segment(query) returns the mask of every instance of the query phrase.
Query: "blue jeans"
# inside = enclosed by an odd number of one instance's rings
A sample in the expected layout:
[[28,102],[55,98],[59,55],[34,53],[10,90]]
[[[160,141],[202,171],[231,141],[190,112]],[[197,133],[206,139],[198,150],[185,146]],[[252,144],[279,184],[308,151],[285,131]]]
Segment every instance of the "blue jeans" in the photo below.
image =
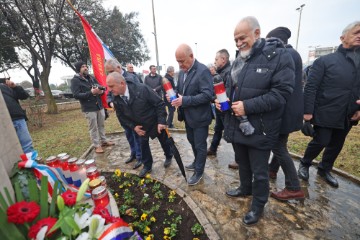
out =
[[142,157],[141,156],[141,142],[140,138],[136,133],[135,131],[128,127],[124,125],[122,125],[125,131],[126,137],[129,143],[131,151],[131,156],[135,156],[136,158],[137,159],[141,161]]
[[32,139],[28,130],[27,125],[25,119],[19,119],[17,120],[13,120],[13,124],[17,134],[19,140],[24,153],[32,152],[34,149],[32,143]]

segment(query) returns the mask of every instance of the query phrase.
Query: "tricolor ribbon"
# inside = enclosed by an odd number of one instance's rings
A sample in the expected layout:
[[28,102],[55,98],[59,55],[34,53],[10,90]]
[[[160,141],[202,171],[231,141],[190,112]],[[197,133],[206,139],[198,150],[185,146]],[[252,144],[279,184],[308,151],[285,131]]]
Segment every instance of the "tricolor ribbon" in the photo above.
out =
[[109,225],[111,226],[107,228],[99,238],[99,240],[118,240],[129,239],[129,238],[138,240],[142,240],[142,238],[136,233],[134,233],[125,221],[119,221]]

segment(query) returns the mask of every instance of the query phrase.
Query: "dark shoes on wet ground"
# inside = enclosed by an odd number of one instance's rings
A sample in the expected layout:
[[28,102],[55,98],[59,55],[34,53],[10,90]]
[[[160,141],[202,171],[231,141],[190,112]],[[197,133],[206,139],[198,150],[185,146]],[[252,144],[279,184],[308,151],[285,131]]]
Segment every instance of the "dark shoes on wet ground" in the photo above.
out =
[[172,157],[168,158],[166,158],[164,163],[164,167],[166,168],[170,166],[172,161]]
[[263,214],[263,209],[255,209],[250,211],[244,216],[243,221],[242,221],[244,225],[248,226],[252,226],[258,223],[259,220]]
[[300,162],[299,166],[298,173],[299,178],[304,179],[302,180],[308,181],[309,177],[309,167],[311,166],[307,166]]
[[233,189],[226,191],[226,195],[230,197],[244,197],[249,196],[252,194],[249,192],[245,192],[239,187],[240,188]]
[[188,179],[188,185],[190,185],[190,186],[198,184],[201,179],[202,179],[203,175],[203,172],[202,174],[194,172],[194,174],[190,177],[192,178]]
[[235,162],[231,162],[233,163],[228,164],[228,167],[232,169],[239,169],[239,165]]
[[301,200],[305,198],[305,194],[304,193],[301,189],[296,191],[292,191],[285,188],[285,189],[282,190],[277,192],[272,192],[270,196],[276,199],[281,201],[294,200]]
[[207,151],[207,156],[216,156],[216,151],[214,151],[209,148]]
[[125,162],[125,164],[126,164],[130,163],[136,159],[136,156],[135,155],[131,155]]
[[100,145],[103,147],[111,146],[115,145],[115,143],[110,141],[105,141],[107,142],[104,142]]
[[138,158],[133,168],[134,169],[135,169],[139,168],[142,164],[142,163]]
[[148,169],[144,167],[140,172],[139,175],[139,177],[143,178],[147,175],[146,174],[151,172],[152,170],[153,169]]
[[337,180],[331,175],[329,171],[321,170],[323,169],[318,169],[318,170],[317,174],[322,178],[330,185],[334,187],[338,187],[339,185]]
[[195,171],[195,163],[193,162],[190,164],[185,166],[185,170],[186,169],[190,171]]

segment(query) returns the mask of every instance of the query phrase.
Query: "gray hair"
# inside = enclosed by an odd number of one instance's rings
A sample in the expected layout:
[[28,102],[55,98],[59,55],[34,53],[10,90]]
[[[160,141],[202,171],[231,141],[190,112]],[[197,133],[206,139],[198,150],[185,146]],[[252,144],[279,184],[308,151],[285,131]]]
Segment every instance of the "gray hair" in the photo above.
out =
[[352,23],[351,23],[345,27],[343,31],[342,30],[342,35],[340,36],[343,36],[348,33],[348,31],[352,30],[354,27],[360,26],[360,21],[356,21]]
[[117,72],[114,72],[110,73],[107,77],[107,79],[112,78],[113,78],[116,83],[119,83],[123,81],[126,82],[125,79],[122,74],[121,74]]
[[168,66],[167,69],[167,73],[172,72],[174,72],[175,71],[173,66]]
[[258,20],[253,16],[246,16],[248,17],[244,17],[240,22],[247,22],[253,31],[257,30],[255,29],[260,29],[260,26]]
[[118,59],[112,58],[107,60],[106,59],[105,65],[109,65],[115,68],[120,67],[122,70],[122,65],[116,60]]
[[226,49],[222,49],[220,50],[216,53],[222,56],[226,58],[225,59],[227,60],[228,63],[230,55],[228,51]]
[[212,68],[216,69],[215,65],[211,63],[207,65],[208,69]]

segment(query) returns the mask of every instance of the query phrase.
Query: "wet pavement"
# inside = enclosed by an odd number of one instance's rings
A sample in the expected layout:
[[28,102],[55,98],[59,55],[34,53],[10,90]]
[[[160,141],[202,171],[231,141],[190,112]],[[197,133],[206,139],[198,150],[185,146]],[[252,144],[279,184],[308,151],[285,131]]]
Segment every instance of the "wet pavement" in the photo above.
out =
[[[248,210],[251,201],[251,197],[235,199],[226,197],[225,190],[240,186],[238,171],[230,169],[226,166],[235,159],[231,145],[222,140],[218,150],[217,156],[208,156],[204,176],[197,186],[188,186],[174,159],[169,168],[164,169],[163,164],[165,157],[157,139],[150,141],[154,162],[151,176],[161,181],[178,192],[187,202],[192,209],[207,232],[210,239],[297,239],[360,239],[360,186],[345,177],[333,174],[339,180],[339,188],[334,188],[326,184],[322,179],[317,176],[315,167],[310,167],[310,177],[309,182],[301,181],[302,187],[306,194],[306,199],[302,201],[296,201],[280,202],[269,197],[269,201],[265,207],[264,215],[257,225],[248,228],[242,224],[242,219]],[[92,149],[87,152],[86,159],[95,158],[97,166],[103,171],[113,171],[118,168],[136,174],[142,169],[132,170],[134,162],[127,164],[123,163],[129,156],[129,146],[123,133],[110,135],[117,145],[105,148],[105,154],[95,154]],[[180,131],[172,131],[172,135],[181,155],[184,165],[189,164],[193,161],[193,154],[184,132]],[[284,175],[280,169],[277,180],[270,181],[270,190],[284,189]],[[192,172],[187,171],[187,177],[191,176]],[[294,161],[297,169],[299,161]],[[207,141],[210,143],[211,135]]]

